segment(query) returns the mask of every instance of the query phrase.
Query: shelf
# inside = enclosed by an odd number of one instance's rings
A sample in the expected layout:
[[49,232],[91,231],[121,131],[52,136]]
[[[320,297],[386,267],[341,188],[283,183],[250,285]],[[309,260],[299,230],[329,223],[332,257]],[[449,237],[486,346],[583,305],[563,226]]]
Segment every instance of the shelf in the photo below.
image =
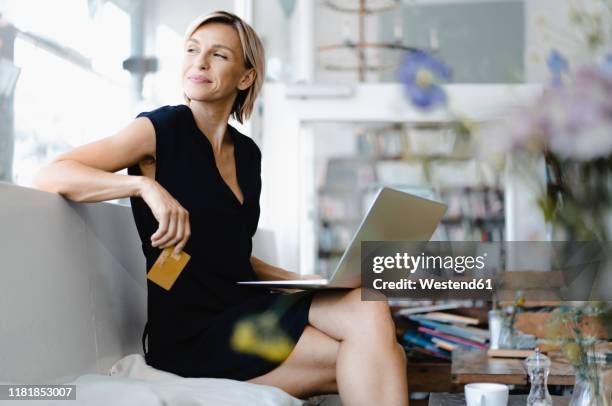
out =
[[449,224],[461,224],[466,221],[472,223],[505,223],[505,217],[493,217],[489,218],[485,217],[472,217],[464,216],[462,217],[458,217],[442,219],[440,223]]
[[435,188],[429,185],[418,184],[396,183],[387,183],[381,184],[377,182],[373,182],[368,185],[350,187],[338,187],[322,186],[317,189],[318,194],[362,194],[367,191],[375,191],[383,187],[398,188],[416,189],[429,190],[434,190]]
[[329,251],[325,251],[319,250],[318,253],[318,257],[321,258],[328,258],[341,257],[344,253],[344,251],[337,250]]
[[[327,219],[319,217],[319,223],[323,224],[324,223],[332,225],[341,225],[354,226],[358,225],[361,221],[361,218],[345,219],[346,218],[331,219]],[[323,226],[320,227],[324,228]]]
[[371,187],[365,186],[360,186],[362,187],[357,186],[350,188],[346,187],[336,187],[324,186],[317,189],[318,194],[362,194],[364,191],[369,189]]
[[482,193],[493,192],[498,193],[502,195],[504,194],[504,189],[500,187],[484,186],[442,186],[444,187],[433,188],[441,194],[454,193],[458,192],[473,193]]
[[411,155],[402,157],[402,161],[410,162],[417,161],[423,162],[432,161],[465,161],[478,160],[472,156],[458,156],[433,154],[431,155]]
[[[314,264],[329,264],[338,261],[344,252],[338,244],[357,228],[367,207],[378,190],[383,187],[398,189],[424,198],[445,202],[448,206],[447,218],[442,218],[433,235],[439,241],[503,241],[505,233],[505,209],[506,199],[504,175],[465,150],[471,145],[458,134],[451,134],[457,123],[444,122],[443,125],[413,125],[426,131],[407,132],[403,127],[414,127],[403,123],[392,126],[378,134],[358,128],[352,133],[358,136],[351,140],[347,134],[345,142],[354,144],[348,155],[335,156],[321,153],[321,166],[311,165],[322,172],[316,172],[316,178],[322,180],[308,192],[313,194],[315,209],[318,203],[323,210],[319,210],[311,218],[315,238],[309,241],[308,254],[315,252]],[[349,151],[348,147],[341,150]]]

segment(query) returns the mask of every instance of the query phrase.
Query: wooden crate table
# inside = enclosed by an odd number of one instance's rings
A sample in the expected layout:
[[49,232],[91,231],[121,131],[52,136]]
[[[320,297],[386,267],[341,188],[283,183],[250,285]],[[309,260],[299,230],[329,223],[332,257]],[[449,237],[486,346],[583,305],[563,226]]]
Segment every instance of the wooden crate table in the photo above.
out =
[[[464,394],[435,393],[431,393],[429,397],[429,406],[466,406]],[[510,395],[507,406],[524,406],[526,403],[527,395]],[[570,397],[552,396],[553,406],[568,406]]]
[[[498,358],[488,358],[486,350],[476,349],[463,349],[457,348],[452,353],[451,378],[453,383],[464,384],[476,382],[486,382],[521,385],[529,385],[529,380],[528,375],[522,359]],[[552,361],[551,368],[548,380],[548,385],[574,385],[574,374],[572,366],[568,364],[556,361]]]

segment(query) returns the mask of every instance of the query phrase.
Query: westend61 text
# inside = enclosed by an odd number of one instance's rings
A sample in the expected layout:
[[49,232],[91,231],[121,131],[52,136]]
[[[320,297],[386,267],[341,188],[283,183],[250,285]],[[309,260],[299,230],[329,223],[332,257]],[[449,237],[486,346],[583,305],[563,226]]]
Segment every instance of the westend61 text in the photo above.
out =
[[381,290],[460,290],[493,290],[492,281],[490,278],[481,278],[462,281],[445,280],[441,281],[432,278],[412,280],[404,278],[398,281],[385,281],[381,279],[374,279],[373,284],[374,289]]

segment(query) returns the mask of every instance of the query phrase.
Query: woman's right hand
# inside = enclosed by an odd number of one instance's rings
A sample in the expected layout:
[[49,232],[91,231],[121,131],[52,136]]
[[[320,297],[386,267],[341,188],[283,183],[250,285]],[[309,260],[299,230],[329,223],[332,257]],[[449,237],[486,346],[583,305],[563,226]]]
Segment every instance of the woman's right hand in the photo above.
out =
[[157,230],[151,237],[151,245],[158,248],[163,249],[170,246],[176,245],[172,254],[179,254],[186,244],[191,234],[189,219],[189,212],[184,208],[180,204],[166,189],[153,179],[143,176],[143,181],[140,196],[150,208],[159,225]]

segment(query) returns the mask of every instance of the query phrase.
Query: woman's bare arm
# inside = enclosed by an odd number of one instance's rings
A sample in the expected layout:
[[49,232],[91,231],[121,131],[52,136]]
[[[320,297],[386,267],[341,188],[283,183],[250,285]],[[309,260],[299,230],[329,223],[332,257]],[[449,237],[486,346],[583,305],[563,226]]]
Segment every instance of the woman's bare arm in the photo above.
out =
[[149,119],[142,117],[135,120],[116,134],[94,142],[80,146],[57,157],[50,163],[40,168],[32,182],[33,187],[62,195],[67,199],[79,202],[96,202],[132,196],[140,196],[142,190],[150,180],[143,176],[134,176],[113,173],[140,162],[147,157],[155,155],[155,130]]
[[115,135],[78,147],[57,157],[49,164],[40,169],[32,182],[34,187],[57,193],[71,200],[79,202],[95,202],[131,196],[140,196],[149,207],[158,224],[158,228],[151,238],[151,245],[161,248],[174,246],[174,254],[178,254],[186,244],[191,234],[188,211],[161,185],[156,180],[143,176],[122,175],[113,173],[150,157],[155,158],[156,152],[155,128],[149,118],[143,117],[136,119]]
[[250,262],[255,273],[256,273],[260,280],[289,280],[312,279],[321,279],[321,276],[314,274],[301,274],[294,272],[288,271],[282,268],[276,267],[254,256],[250,256]]
[[294,272],[291,272],[267,263],[264,261],[254,256],[251,256],[250,261],[253,269],[255,273],[256,273],[260,280],[284,280],[299,279],[300,275]]
[[43,166],[32,183],[35,188],[60,194],[67,199],[78,202],[98,202],[132,196],[140,196],[144,181],[143,177],[110,173],[90,167],[75,160],[66,159]]

